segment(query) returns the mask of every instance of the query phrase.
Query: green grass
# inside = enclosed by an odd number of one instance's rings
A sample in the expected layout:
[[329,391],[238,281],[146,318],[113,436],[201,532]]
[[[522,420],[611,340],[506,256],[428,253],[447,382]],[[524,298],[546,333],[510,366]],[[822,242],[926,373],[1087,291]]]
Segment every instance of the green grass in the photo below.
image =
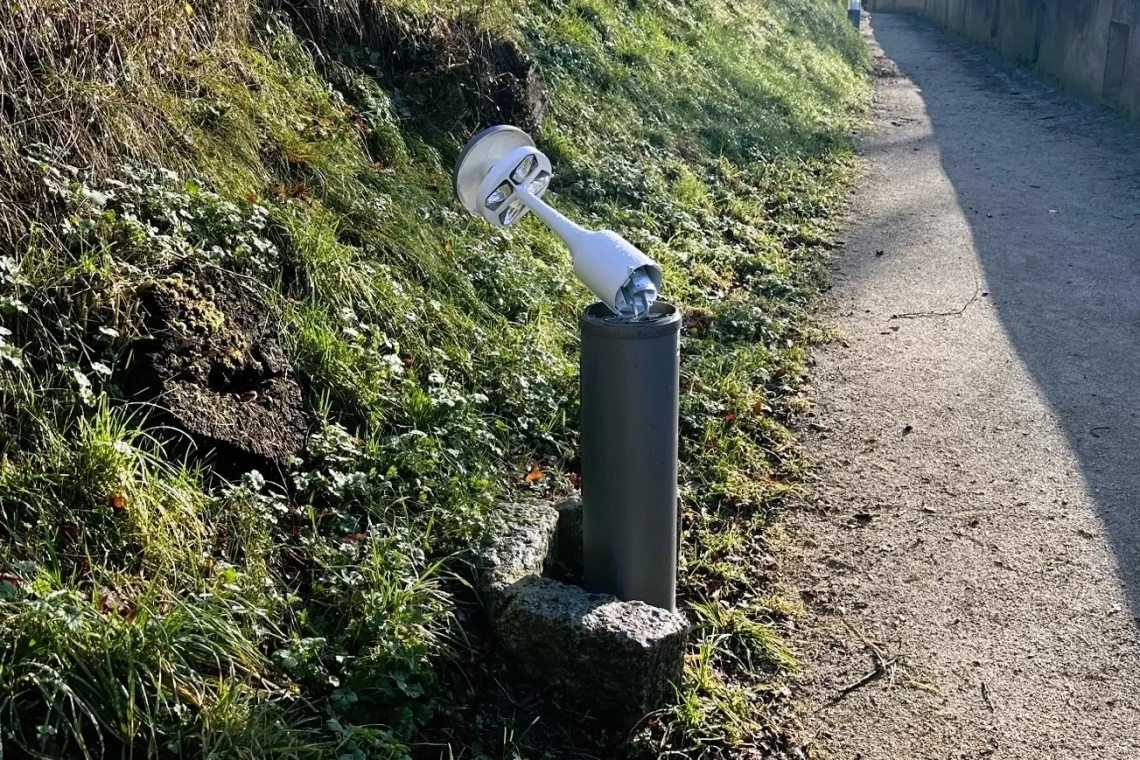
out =
[[[463,745],[414,752],[457,757],[540,756],[545,751],[527,719],[477,714],[480,694],[454,689],[456,669],[478,667],[455,615],[446,559],[484,534],[498,499],[572,491],[577,464],[576,315],[590,297],[572,277],[564,248],[533,220],[499,232],[464,214],[452,197],[448,169],[475,124],[445,72],[425,72],[398,91],[382,50],[316,47],[297,37],[287,18],[230,0],[141,8],[129,0],[101,0],[86,10],[27,1],[0,12],[0,37],[17,64],[1,70],[0,161],[0,533],[0,756],[400,757],[412,751],[425,729],[464,715]],[[796,408],[807,341],[804,314],[824,280],[826,245],[853,166],[849,137],[866,98],[865,53],[838,3],[797,0],[394,1],[384,6],[408,36],[433,27],[432,13],[515,41],[538,61],[550,103],[537,137],[555,163],[554,199],[577,220],[619,231],[664,265],[667,297],[684,307],[681,473],[684,514],[683,606],[700,628],[674,706],[647,721],[631,746],[640,751],[720,758],[779,741],[779,701],[797,662],[778,631],[798,610],[768,592],[765,538],[801,466],[784,421]],[[138,292],[186,256],[257,281],[307,382],[316,434],[285,491],[252,474],[234,485],[218,482],[209,459],[181,458],[147,405],[128,400],[120,384],[138,327]],[[74,56],[47,68],[34,66],[73,33]],[[25,78],[47,95],[33,104]]]

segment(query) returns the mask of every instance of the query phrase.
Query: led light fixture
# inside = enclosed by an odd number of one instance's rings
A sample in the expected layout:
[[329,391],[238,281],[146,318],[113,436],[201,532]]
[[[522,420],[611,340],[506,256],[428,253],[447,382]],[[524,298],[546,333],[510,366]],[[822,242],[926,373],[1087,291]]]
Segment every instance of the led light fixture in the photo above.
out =
[[543,200],[552,178],[552,168],[549,160],[526,133],[512,126],[501,125],[486,129],[473,137],[459,157],[454,173],[455,191],[462,205],[473,214],[483,216],[493,227],[509,226],[531,211],[560,237],[571,251],[575,275],[615,314],[626,319],[648,318],[662,284],[662,271],[656,263],[617,233],[606,230],[588,230],[573,222]]
[[682,319],[680,308],[656,299],[662,284],[662,268],[613,230],[585,230],[543,200],[553,176],[551,163],[525,132],[511,126],[496,126],[474,135],[458,159],[454,176],[456,196],[467,210],[497,227],[509,226],[531,212],[556,233],[571,251],[574,273],[602,302],[589,305],[580,316],[580,451],[582,482],[582,585],[588,592],[609,594],[675,612],[679,536],[677,506],[680,331]]

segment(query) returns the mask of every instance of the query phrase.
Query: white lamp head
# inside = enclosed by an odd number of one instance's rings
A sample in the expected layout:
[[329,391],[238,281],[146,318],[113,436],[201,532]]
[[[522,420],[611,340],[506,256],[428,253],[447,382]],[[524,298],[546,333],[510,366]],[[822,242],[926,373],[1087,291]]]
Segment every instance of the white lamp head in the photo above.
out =
[[472,138],[460,156],[454,174],[455,191],[462,205],[471,213],[484,216],[494,227],[507,226],[519,220],[530,210],[518,197],[518,190],[523,187],[528,188],[531,195],[539,199],[547,190],[552,175],[550,161],[535,146],[533,139],[523,131],[512,126],[500,125],[483,130]]
[[615,232],[587,230],[571,221],[542,200],[552,178],[552,169],[549,159],[537,149],[529,135],[514,127],[504,125],[489,128],[472,137],[458,160],[454,174],[456,194],[463,206],[472,214],[481,215],[495,227],[510,226],[531,211],[559,236],[571,251],[575,273],[600,300],[621,317],[635,319],[647,317],[662,285],[662,274],[660,266]]

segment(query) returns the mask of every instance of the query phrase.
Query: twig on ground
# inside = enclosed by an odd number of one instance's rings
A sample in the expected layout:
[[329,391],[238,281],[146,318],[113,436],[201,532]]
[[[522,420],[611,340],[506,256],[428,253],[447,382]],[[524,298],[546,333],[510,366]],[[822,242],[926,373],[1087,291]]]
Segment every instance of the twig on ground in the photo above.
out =
[[991,712],[995,712],[995,708],[989,693],[986,683],[983,681],[981,684],[981,694],[988,708]]
[[961,316],[972,303],[977,300],[979,294],[976,290],[975,293],[961,308],[952,311],[936,312],[932,311],[924,312],[916,312],[891,315],[890,319],[911,319],[941,317]]
[[960,308],[956,310],[940,312],[933,311],[904,313],[891,315],[890,320],[901,319],[910,319],[944,317],[959,316],[963,315],[970,305],[978,299],[981,293],[981,288],[976,272],[974,276],[975,289],[973,294],[967,302]]
[[832,703],[837,703],[856,690],[889,673],[893,681],[895,668],[902,656],[901,654],[888,658],[877,645],[853,626],[848,620],[844,619],[843,623],[861,642],[872,654],[875,662],[875,668],[856,681],[843,687]]
[[842,621],[849,631],[857,637],[864,646],[872,652],[877,662],[882,663],[887,659],[877,645],[869,639],[845,618]]
[[890,659],[882,662],[876,661],[876,667],[858,680],[842,688],[834,702],[838,702],[852,692],[865,685],[877,679],[889,671],[892,672],[900,657],[894,657]]

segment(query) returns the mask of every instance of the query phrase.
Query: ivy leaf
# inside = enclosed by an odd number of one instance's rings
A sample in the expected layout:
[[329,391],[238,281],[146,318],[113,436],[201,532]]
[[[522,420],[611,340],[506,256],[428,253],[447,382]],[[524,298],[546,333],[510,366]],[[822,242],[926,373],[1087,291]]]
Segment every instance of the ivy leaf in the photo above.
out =
[[17,313],[27,313],[28,309],[26,305],[21,301],[12,297],[6,296],[0,298],[0,313],[10,314]]
[[0,358],[8,362],[14,367],[18,369],[23,368],[22,350],[17,347],[0,340]]
[[76,364],[73,363],[65,365],[60,365],[59,369],[69,373],[75,381],[80,398],[83,403],[89,406],[95,405],[96,397],[92,388],[92,383],[86,374]]

